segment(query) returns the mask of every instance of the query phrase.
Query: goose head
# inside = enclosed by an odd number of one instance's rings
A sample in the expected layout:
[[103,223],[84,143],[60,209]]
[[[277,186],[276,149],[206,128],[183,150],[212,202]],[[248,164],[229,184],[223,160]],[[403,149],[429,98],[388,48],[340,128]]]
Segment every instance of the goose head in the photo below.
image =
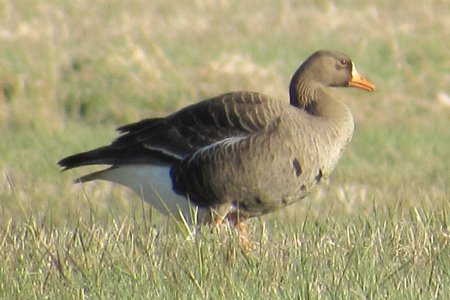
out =
[[310,104],[314,100],[315,94],[315,90],[324,87],[354,87],[368,91],[372,91],[375,89],[374,85],[365,79],[358,71],[355,65],[347,55],[341,52],[325,50],[319,50],[311,55],[298,69],[293,75],[290,86],[290,93],[291,103],[295,106],[301,106]]

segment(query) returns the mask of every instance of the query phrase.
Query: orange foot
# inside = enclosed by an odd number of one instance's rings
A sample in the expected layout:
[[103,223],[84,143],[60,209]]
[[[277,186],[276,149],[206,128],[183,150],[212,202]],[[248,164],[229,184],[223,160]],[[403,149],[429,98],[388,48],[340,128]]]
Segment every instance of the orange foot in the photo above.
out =
[[246,250],[254,250],[256,245],[256,243],[252,241],[251,240],[248,236],[247,228],[245,223],[244,222],[249,219],[238,212],[233,212],[227,215],[227,219],[229,223],[233,225],[238,235],[239,241],[239,243],[242,248]]

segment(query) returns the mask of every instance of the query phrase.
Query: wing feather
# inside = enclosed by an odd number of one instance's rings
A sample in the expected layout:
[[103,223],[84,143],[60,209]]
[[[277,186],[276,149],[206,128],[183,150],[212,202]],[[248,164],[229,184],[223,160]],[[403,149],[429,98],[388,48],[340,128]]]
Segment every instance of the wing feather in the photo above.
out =
[[201,149],[227,139],[244,137],[268,128],[273,121],[279,114],[282,109],[281,104],[261,94],[252,92],[234,92],[214,97],[189,106],[164,118],[156,118],[146,119],[122,126],[116,129],[122,134],[109,145],[83,153],[77,154],[61,160],[59,164],[66,169],[84,165],[101,164],[124,165],[122,164],[145,163],[153,164],[157,162],[168,163],[175,161],[179,161]]
[[228,138],[248,135],[254,132],[267,128],[280,112],[269,107],[268,103],[277,103],[266,96],[257,93],[247,92],[234,92],[212,98],[187,107],[163,119],[148,119],[132,124],[123,126],[118,129],[124,134],[116,139],[111,146],[120,148],[133,146],[138,144],[147,149],[161,152],[174,157],[183,158],[202,148]]

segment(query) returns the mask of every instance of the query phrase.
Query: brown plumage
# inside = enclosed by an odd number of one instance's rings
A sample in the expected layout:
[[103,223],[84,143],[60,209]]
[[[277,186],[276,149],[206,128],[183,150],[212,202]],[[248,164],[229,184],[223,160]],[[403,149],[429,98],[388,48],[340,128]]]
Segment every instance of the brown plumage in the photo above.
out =
[[354,126],[352,115],[344,104],[327,93],[327,87],[357,87],[371,92],[375,88],[358,73],[354,65],[346,55],[338,52],[321,50],[316,52],[305,61],[294,74],[290,84],[290,103],[274,100],[260,93],[243,91],[224,94],[189,106],[164,118],[146,119],[139,122],[123,126],[117,129],[123,134],[109,145],[65,158],[58,163],[65,169],[101,163],[112,167],[77,179],[82,182],[98,179],[116,182],[130,187],[144,199],[162,212],[184,217],[193,221],[189,209],[193,206],[197,211],[199,220],[219,222],[226,217],[236,223],[245,219],[271,212],[306,197],[314,187],[330,174],[340,157],[344,147],[352,137]]

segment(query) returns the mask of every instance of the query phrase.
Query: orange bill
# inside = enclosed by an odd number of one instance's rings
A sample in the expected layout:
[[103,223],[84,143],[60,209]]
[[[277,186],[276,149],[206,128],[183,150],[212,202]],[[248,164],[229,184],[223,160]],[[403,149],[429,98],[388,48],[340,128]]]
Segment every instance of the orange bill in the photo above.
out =
[[349,87],[353,87],[362,89],[368,91],[374,91],[375,87],[375,86],[364,78],[357,70],[354,64],[352,62],[352,76],[348,84]]

